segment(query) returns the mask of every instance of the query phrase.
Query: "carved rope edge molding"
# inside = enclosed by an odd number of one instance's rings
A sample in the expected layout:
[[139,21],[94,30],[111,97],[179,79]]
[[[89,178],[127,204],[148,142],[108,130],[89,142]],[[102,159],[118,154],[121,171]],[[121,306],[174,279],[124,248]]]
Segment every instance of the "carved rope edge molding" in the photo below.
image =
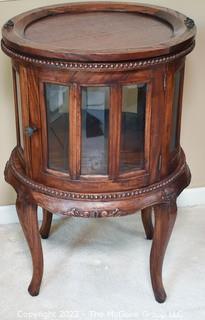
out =
[[24,55],[24,54],[16,52],[6,46],[2,39],[1,44],[2,50],[10,57],[22,60],[25,62],[33,63],[39,65],[43,65],[50,66],[58,68],[74,70],[91,71],[115,71],[130,70],[141,69],[146,67],[160,64],[170,62],[176,59],[184,56],[191,52],[195,46],[195,41],[187,48],[181,52],[170,55],[153,58],[149,59],[123,62],[118,62],[114,63],[110,62],[74,62],[66,61],[58,60],[60,61],[50,59],[50,60],[42,58],[38,58]]
[[5,177],[7,173],[8,167],[10,167],[15,177],[19,180],[25,185],[38,192],[46,194],[53,197],[57,197],[62,199],[73,200],[91,200],[98,201],[96,200],[104,201],[132,198],[150,192],[155,191],[166,186],[175,180],[185,171],[186,167],[186,162],[184,162],[176,173],[172,176],[158,183],[151,185],[151,186],[133,190],[131,191],[120,191],[120,192],[96,194],[92,193],[88,194],[84,193],[77,193],[61,191],[55,189],[50,187],[45,186],[41,184],[37,183],[23,175],[17,170],[15,166],[12,158],[7,162],[5,170]]

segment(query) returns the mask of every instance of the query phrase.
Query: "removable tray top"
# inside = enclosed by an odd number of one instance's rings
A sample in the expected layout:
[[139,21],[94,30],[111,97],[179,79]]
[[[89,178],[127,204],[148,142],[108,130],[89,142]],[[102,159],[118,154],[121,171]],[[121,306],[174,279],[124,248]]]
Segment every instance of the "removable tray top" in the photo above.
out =
[[123,61],[149,58],[176,53],[181,51],[193,44],[196,30],[193,20],[173,10],[160,7],[146,5],[103,2],[89,2],[85,3],[74,3],[64,4],[40,8],[29,11],[19,15],[8,21],[2,28],[3,44],[9,49],[32,56],[61,59],[71,61]]

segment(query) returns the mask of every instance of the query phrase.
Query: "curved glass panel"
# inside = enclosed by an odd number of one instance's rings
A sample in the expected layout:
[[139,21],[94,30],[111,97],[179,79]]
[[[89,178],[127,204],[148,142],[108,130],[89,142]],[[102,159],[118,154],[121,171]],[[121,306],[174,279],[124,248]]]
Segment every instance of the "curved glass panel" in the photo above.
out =
[[69,126],[69,87],[61,85],[51,84],[47,83],[45,86],[45,94],[47,118],[47,125],[48,147],[48,167],[55,170],[68,171],[68,148]]
[[20,81],[19,74],[20,73],[16,72],[16,87],[17,103],[18,116],[19,130],[19,135],[20,145],[23,149],[24,147],[23,132],[22,115],[22,105],[21,98]]
[[174,94],[173,98],[172,117],[172,124],[171,133],[170,148],[170,152],[174,151],[176,149],[178,140],[178,131],[179,113],[180,95],[180,81],[181,75],[180,71],[177,71],[174,77]]
[[82,89],[82,139],[81,170],[81,174],[87,175],[94,174],[107,174],[108,160],[108,137],[109,115],[109,95],[110,91],[109,87],[86,87]]
[[134,169],[142,169],[144,166],[144,155],[145,133],[145,118],[146,102],[146,98],[147,84],[138,84],[132,85],[123,86],[122,91],[122,110],[121,133],[120,160],[120,173],[130,171]]

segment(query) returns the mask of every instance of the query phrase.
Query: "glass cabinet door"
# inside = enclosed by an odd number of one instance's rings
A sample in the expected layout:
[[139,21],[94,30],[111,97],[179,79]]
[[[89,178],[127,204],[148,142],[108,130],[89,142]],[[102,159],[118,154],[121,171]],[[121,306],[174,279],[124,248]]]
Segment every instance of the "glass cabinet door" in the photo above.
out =
[[81,161],[81,174],[86,175],[99,174],[107,174],[108,166],[108,137],[109,115],[110,91],[109,87],[83,87],[82,90],[82,108],[81,112],[82,116],[82,138]]
[[[72,84],[68,85],[64,85],[51,83],[44,83],[47,121],[47,148],[48,152],[47,167],[50,169],[68,173],[75,169],[76,164],[81,163],[77,169],[81,176],[97,175],[108,176],[112,167],[109,162],[114,161],[111,155],[119,157],[119,171],[116,175],[137,170],[145,169],[145,122],[146,104],[147,84],[134,84],[122,85],[122,94],[118,91],[119,97],[122,96],[122,101],[117,105],[112,104],[112,125],[115,126],[115,115],[121,111],[121,126],[118,133],[119,137],[112,138],[112,130],[109,117],[111,100],[111,87],[107,86],[82,86],[79,90],[80,99],[75,110],[76,97],[72,94],[73,90]],[[118,155],[113,153],[112,146],[117,143],[118,145],[116,149],[121,152]],[[71,111],[69,101],[74,104]],[[76,155],[77,161],[71,161]],[[74,126],[69,129],[69,124]],[[119,104],[122,103],[122,111]],[[77,122],[72,120],[77,118]],[[110,157],[108,155],[110,149]],[[69,169],[69,161],[71,166]],[[68,118],[73,116],[73,119]],[[77,114],[82,115],[78,117]]]
[[120,157],[120,172],[122,173],[130,171],[137,169],[143,169],[145,160],[144,160],[145,130],[145,118],[146,102],[146,98],[147,84],[134,84],[132,85],[127,85],[122,87],[122,109],[121,132]]
[[47,132],[48,154],[48,168],[61,171],[68,171],[68,149],[69,125],[69,87],[62,85],[47,83],[45,86],[46,114],[47,112]]

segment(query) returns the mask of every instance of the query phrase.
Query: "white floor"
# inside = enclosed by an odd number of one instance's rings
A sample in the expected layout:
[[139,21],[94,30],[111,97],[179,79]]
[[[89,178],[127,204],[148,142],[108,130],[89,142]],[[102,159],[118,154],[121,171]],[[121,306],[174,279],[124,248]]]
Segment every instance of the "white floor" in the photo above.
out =
[[51,320],[62,319],[99,320],[103,319],[119,320],[154,319],[201,320],[205,319],[205,208],[198,207],[179,208],[178,217],[175,226],[167,251],[164,264],[164,283],[168,297],[164,304],[158,304],[154,299],[150,283],[149,268],[149,257],[151,242],[144,239],[144,234],[139,214],[120,218],[92,219],[69,218],[54,221],[50,238],[42,241],[44,254],[45,266],[44,276],[40,294],[37,298],[29,296],[27,289],[31,276],[31,262],[28,249],[19,224],[0,225],[0,320],[31,319],[47,319]]

